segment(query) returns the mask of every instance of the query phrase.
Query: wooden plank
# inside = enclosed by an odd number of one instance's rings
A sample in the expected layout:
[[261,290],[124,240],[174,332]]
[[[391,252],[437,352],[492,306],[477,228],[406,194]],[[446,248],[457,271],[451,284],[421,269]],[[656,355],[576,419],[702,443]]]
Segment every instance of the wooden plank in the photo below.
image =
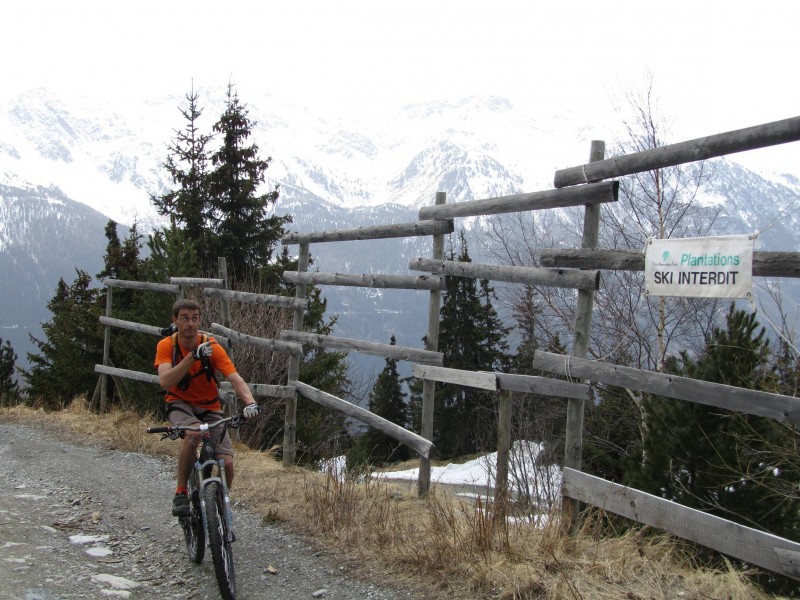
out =
[[219,298],[225,298],[239,302],[261,305],[274,306],[274,307],[292,309],[299,308],[306,309],[308,304],[308,300],[291,297],[253,293],[223,289],[205,288],[203,291],[204,295]]
[[[439,324],[442,290],[430,290],[428,306],[428,325],[423,344],[426,350],[438,352]],[[434,420],[435,382],[430,380],[423,380],[420,433],[425,439],[433,440]],[[430,458],[421,456],[419,462],[417,485],[417,493],[420,498],[424,497],[430,492],[431,462]],[[432,258],[436,260],[444,259],[444,234],[433,235],[432,242]],[[434,204],[438,206],[446,204],[447,196],[446,192],[440,191],[435,194]]]
[[[543,249],[541,253],[541,265],[546,267],[638,271],[645,271],[645,256],[643,252],[626,250],[572,249]],[[800,278],[800,253],[791,252],[754,251],[753,258],[753,276]]]
[[133,322],[118,319],[105,316],[101,316],[99,319],[100,324],[107,326],[163,337],[161,333],[161,328],[154,326]]
[[507,514],[509,496],[508,480],[512,434],[512,392],[507,390],[501,390],[498,396],[497,450],[496,457],[494,499],[494,520],[502,520],[506,518]]
[[224,289],[225,283],[223,279],[213,278],[202,278],[180,277],[170,277],[170,283],[180,285],[199,286]]
[[647,525],[661,529],[680,537],[769,570],[796,579],[800,579],[800,544],[771,534],[753,529],[701,511],[691,508],[569,468],[563,468],[563,493],[567,496]]
[[412,367],[412,374],[416,377],[425,380],[430,380],[464,386],[494,391],[498,391],[497,380],[495,373],[466,371],[435,366],[413,364]]
[[302,346],[289,342],[252,336],[234,331],[221,325],[216,323],[212,323],[211,328],[212,332],[219,333],[228,337],[232,340],[277,352],[285,353],[298,356],[302,355]]
[[300,382],[296,382],[295,385],[299,394],[308,399],[343,413],[383,432],[411,448],[421,455],[429,456],[433,446],[432,442],[385,419],[351,403],[327,393]]
[[103,280],[103,284],[108,287],[112,287],[141,290],[146,291],[152,291],[172,293],[176,294],[180,293],[180,286],[171,284],[145,282],[113,279],[107,278]]
[[[103,374],[131,379],[159,385],[159,380],[158,375],[105,366],[97,364],[94,371]],[[293,396],[295,392],[295,387],[264,384],[248,384],[248,386],[256,395],[263,396],[280,397],[284,398]],[[222,391],[232,393],[233,387],[228,381],[222,381],[219,386]]]
[[534,352],[533,368],[540,370],[625,388],[716,407],[728,410],[771,418],[781,422],[800,423],[800,398],[715,383],[594,361],[539,351]]
[[456,203],[422,207],[418,213],[420,219],[445,219],[461,217],[498,214],[611,202],[617,201],[619,183],[615,182],[604,182],[560,190],[550,190]]
[[308,233],[301,233],[293,232],[283,236],[281,240],[283,245],[293,244],[365,240],[434,235],[444,235],[454,232],[454,226],[452,220],[426,220],[417,222],[354,228],[354,229],[337,230],[328,232],[324,231]]
[[97,373],[145,382],[159,385],[159,380],[158,375],[154,374],[135,371],[117,368],[96,364],[94,369]]
[[444,290],[446,286],[445,278],[427,275],[419,276],[383,275],[357,274],[351,274],[284,271],[283,276],[284,282],[296,284],[301,283],[305,284],[399,289],[432,290]]
[[[160,327],[122,320],[101,316],[99,319],[100,324],[123,329],[163,337]],[[230,339],[221,335],[215,335],[214,339],[219,343],[227,348],[231,347]],[[211,336],[211,333],[201,330],[200,332]]]
[[560,188],[640,172],[648,171],[711,158],[800,140],[800,116],[678,143],[569,168],[557,170],[554,177],[554,188]]
[[280,339],[320,348],[334,348],[393,359],[441,366],[443,359],[442,353],[407,347],[332,336],[285,330],[280,333]]
[[589,271],[554,269],[546,269],[531,267],[483,264],[479,263],[429,259],[417,257],[409,261],[409,269],[453,276],[498,281],[574,289],[595,290],[599,288],[600,271]]
[[[295,463],[296,449],[297,418],[296,420],[297,400],[296,395],[286,399],[285,406],[283,456],[282,462],[285,467],[291,466]],[[292,354],[289,359],[287,378],[287,383],[292,386],[298,381],[302,355]],[[297,268],[299,273],[307,271],[310,259],[310,248],[308,243],[301,243],[299,248]],[[293,318],[292,327],[294,331],[302,331],[305,312],[304,308],[296,307],[293,312]],[[306,300],[306,284],[296,284],[295,289],[295,298],[299,300]]]
[[[271,397],[286,398],[294,397],[295,389],[293,386],[286,386],[266,384],[257,384],[249,383],[248,386],[254,395]],[[226,381],[222,381],[219,386],[221,390],[231,393],[233,392],[233,385]]]
[[584,384],[565,381],[545,377],[502,373],[495,373],[499,389],[518,392],[566,398],[588,399],[590,387]]
[[[564,440],[564,467],[582,468],[583,431],[584,427],[585,397],[568,399]],[[594,291],[581,289],[578,293],[575,313],[574,332],[571,354],[584,359],[588,351],[593,312]],[[598,247],[600,218],[600,207],[596,205],[587,205],[584,210],[584,221],[581,248],[592,249]],[[564,516],[564,523],[568,524],[570,532],[574,534],[579,526],[579,504],[564,498],[562,509]],[[590,146],[590,162],[601,161],[605,155],[605,142],[593,139]]]

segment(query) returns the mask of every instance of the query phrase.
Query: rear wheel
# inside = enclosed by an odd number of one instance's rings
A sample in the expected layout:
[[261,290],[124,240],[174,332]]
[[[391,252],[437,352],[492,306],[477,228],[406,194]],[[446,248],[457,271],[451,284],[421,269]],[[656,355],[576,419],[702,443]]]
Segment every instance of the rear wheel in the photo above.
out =
[[220,482],[211,482],[206,485],[204,493],[206,519],[213,564],[220,592],[224,600],[235,600],[236,596],[234,567],[230,536],[225,516],[225,508],[222,488]]
[[200,493],[198,486],[197,472],[193,470],[190,475],[188,482],[188,495],[191,512],[189,516],[180,518],[180,523],[183,529],[185,542],[189,559],[200,565],[204,557],[205,551],[205,536],[203,526],[203,518],[201,510]]

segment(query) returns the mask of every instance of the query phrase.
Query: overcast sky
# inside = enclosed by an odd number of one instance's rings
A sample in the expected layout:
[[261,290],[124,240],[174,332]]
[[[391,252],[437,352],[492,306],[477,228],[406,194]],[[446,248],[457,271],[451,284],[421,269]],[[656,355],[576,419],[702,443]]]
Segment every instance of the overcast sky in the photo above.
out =
[[0,101],[31,87],[43,86],[111,98],[120,95],[139,97],[187,93],[194,79],[195,86],[223,85],[233,80],[245,102],[250,91],[266,91],[313,108],[332,107],[362,112],[403,103],[475,95],[497,95],[550,113],[554,107],[568,108],[578,114],[608,113],[622,90],[639,87],[646,71],[652,73],[663,113],[671,119],[677,141],[800,115],[800,79],[798,75],[800,4],[797,0],[746,2],[735,0],[611,1],[408,0],[400,2],[342,0],[324,1],[262,1],[140,0],[136,2],[27,0],[4,5],[0,44]]

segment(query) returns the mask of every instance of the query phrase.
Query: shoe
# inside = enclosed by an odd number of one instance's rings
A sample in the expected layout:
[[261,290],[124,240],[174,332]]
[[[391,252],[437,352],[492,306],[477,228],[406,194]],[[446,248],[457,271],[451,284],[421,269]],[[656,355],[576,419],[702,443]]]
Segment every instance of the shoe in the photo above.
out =
[[172,515],[178,517],[187,517],[191,514],[189,503],[186,494],[180,493],[176,493],[172,505]]

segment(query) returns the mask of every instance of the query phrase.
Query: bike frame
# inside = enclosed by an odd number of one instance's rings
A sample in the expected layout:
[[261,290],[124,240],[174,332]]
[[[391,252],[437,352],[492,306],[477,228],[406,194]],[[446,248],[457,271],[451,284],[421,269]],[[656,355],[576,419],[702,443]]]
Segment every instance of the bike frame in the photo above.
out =
[[[206,486],[214,481],[220,483],[223,494],[228,541],[233,543],[233,516],[230,504],[230,499],[225,470],[224,460],[214,458],[216,447],[210,436],[210,429],[216,425],[230,419],[225,419],[214,423],[208,424],[204,423],[199,426],[201,440],[195,450],[196,459],[194,465],[194,469],[197,475],[205,537],[208,543],[208,526],[205,507],[206,502],[204,491]],[[205,448],[212,457],[203,462],[200,461]],[[208,477],[205,476],[206,467],[212,475]],[[225,424],[222,436],[229,430]],[[213,475],[215,466],[217,475]]]

